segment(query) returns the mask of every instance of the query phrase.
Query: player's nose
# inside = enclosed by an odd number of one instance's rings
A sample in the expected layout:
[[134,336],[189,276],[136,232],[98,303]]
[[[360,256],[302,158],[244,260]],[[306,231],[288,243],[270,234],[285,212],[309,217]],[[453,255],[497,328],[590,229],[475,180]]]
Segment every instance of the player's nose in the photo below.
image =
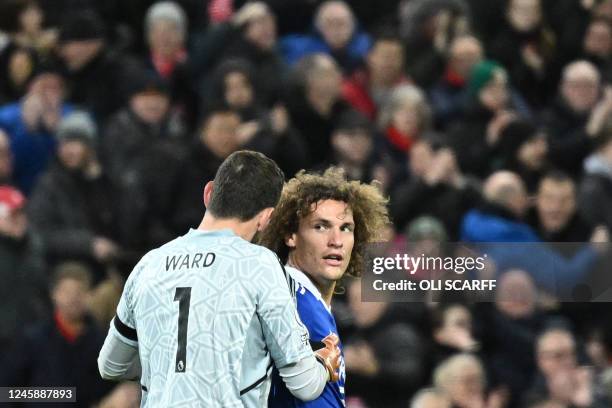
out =
[[331,229],[330,232],[328,239],[328,245],[334,247],[338,248],[343,246],[341,231],[338,229]]

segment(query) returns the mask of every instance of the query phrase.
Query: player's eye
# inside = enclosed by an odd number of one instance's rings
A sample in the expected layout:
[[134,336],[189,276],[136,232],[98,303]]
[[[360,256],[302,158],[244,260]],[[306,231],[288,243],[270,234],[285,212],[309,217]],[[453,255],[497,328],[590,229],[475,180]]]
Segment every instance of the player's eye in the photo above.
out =
[[322,231],[326,229],[326,226],[322,224],[316,224],[314,227],[314,229],[318,231]]
[[341,227],[341,231],[346,232],[353,232],[354,228],[352,225],[344,225]]

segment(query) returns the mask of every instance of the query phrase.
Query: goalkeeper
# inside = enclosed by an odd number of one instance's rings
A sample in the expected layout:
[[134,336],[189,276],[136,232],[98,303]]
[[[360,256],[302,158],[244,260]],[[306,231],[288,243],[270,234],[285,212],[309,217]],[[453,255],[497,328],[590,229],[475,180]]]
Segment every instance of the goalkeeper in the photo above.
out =
[[[313,349],[324,348],[329,341],[329,336],[337,337],[337,328],[331,309],[331,302],[337,282],[346,274],[357,276],[361,273],[366,242],[373,242],[388,224],[386,201],[375,186],[363,184],[356,181],[347,181],[340,169],[330,168],[322,175],[300,173],[285,185],[279,202],[273,214],[269,225],[262,234],[261,243],[276,252],[283,262],[287,263],[286,269],[293,281],[299,316],[308,329]],[[335,374],[336,382],[327,383],[320,397],[310,402],[298,401],[287,389],[280,376],[275,370],[268,406],[273,408],[302,407],[345,407],[344,389],[345,377],[344,360],[341,356],[340,368]]]

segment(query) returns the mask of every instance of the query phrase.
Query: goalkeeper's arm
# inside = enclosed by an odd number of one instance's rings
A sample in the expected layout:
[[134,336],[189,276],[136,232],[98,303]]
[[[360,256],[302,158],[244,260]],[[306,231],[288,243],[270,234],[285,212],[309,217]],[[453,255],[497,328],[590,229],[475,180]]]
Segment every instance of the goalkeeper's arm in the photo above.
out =
[[123,380],[135,380],[141,377],[141,367],[137,343],[124,338],[115,328],[112,321],[111,326],[98,358],[98,366],[100,374],[103,379],[116,381]]
[[295,397],[303,401],[309,401],[318,398],[323,391],[327,381],[338,381],[338,376],[337,372],[339,365],[340,350],[337,346],[338,342],[338,338],[334,335],[330,335],[323,340],[325,347],[316,351],[314,355],[303,359],[296,363],[279,368],[280,375],[291,394]]

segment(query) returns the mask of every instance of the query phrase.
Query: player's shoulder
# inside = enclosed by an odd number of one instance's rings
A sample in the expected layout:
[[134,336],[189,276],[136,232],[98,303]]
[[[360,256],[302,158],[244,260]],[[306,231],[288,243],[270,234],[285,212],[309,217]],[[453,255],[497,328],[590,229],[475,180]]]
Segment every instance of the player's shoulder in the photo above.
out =
[[296,290],[298,295],[305,295],[314,296],[319,293],[318,289],[315,286],[310,279],[304,272],[294,267],[286,265],[284,267],[287,273],[296,284]]

